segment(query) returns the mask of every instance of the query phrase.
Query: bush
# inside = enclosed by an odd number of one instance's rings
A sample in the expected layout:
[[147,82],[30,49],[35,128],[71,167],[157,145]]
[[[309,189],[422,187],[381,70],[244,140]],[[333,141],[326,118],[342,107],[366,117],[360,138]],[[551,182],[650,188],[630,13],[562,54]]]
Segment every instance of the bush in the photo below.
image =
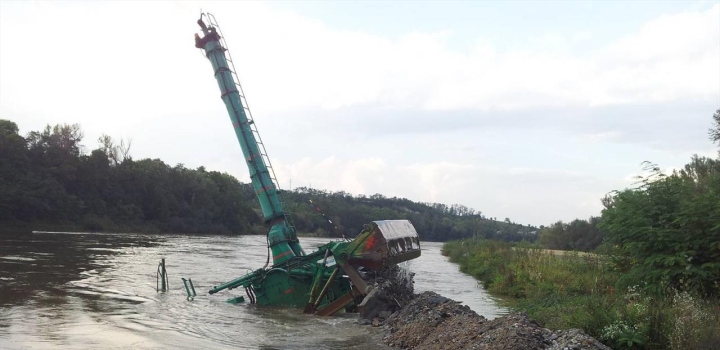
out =
[[605,230],[605,237],[614,249],[613,268],[622,273],[621,283],[626,286],[636,285],[638,281],[646,281],[642,288],[657,296],[662,296],[671,290],[687,291],[705,297],[720,297],[720,217],[720,161],[695,157],[686,169],[669,176],[663,175],[657,166],[650,165],[645,169],[651,172],[650,176],[641,179],[640,187],[619,192],[606,200],[606,208],[603,212],[600,227]]

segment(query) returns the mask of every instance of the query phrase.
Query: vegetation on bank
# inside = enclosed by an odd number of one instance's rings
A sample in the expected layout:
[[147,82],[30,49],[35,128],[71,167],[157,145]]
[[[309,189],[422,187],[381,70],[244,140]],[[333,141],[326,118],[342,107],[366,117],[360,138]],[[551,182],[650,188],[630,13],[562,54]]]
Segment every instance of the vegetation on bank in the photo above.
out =
[[[442,252],[461,265],[461,270],[478,278],[491,293],[510,297],[512,307],[525,311],[549,328],[581,328],[614,348],[667,349],[716,349],[720,341],[720,159],[694,156],[684,168],[669,175],[663,174],[656,165],[646,164],[646,175],[638,178],[638,187],[612,193],[602,200],[605,207],[595,225],[603,234],[603,244],[592,254],[571,253],[562,255],[549,254],[541,245],[512,244],[475,238],[445,243]],[[711,140],[720,143],[720,109],[714,115],[714,128],[710,130]],[[542,232],[538,243],[550,247],[560,241],[543,239]]]
[[[171,166],[158,159],[135,160],[130,155],[131,143],[104,135],[98,141],[98,147],[88,153],[82,144],[83,134],[78,125],[58,125],[21,136],[15,122],[0,119],[0,230],[30,230],[246,234],[264,234],[265,230],[255,195],[250,184],[241,183],[231,175],[207,170],[203,166],[192,170],[180,164]],[[285,202],[299,232],[317,236],[341,236],[307,201],[312,198],[346,236],[353,237],[370,221],[388,219],[410,219],[424,240],[441,241],[476,236],[512,241],[535,240],[537,228],[513,223],[508,217],[503,222],[486,217],[480,212],[459,204],[419,203],[403,198],[389,198],[379,194],[354,196],[344,192],[330,192],[306,187],[284,192]]]
[[637,281],[638,285],[619,287],[620,272],[610,268],[609,256],[602,254],[590,254],[582,255],[575,253],[556,255],[543,249],[490,240],[468,239],[461,241],[446,242],[442,253],[460,265],[460,270],[480,280],[484,287],[492,294],[505,297],[507,306],[527,313],[547,328],[556,329],[580,328],[615,349],[715,349],[720,340],[720,310],[717,298],[701,298],[687,291],[669,290],[662,295],[652,295],[642,291],[642,281]]

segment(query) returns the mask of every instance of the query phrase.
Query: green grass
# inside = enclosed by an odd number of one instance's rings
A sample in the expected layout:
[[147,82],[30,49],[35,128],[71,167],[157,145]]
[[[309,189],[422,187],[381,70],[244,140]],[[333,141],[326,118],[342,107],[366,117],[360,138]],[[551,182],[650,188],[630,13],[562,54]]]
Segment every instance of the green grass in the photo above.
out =
[[[662,297],[650,297],[639,292],[639,288],[617,289],[619,274],[610,268],[604,255],[571,253],[559,254],[529,246],[516,246],[503,242],[474,239],[468,240],[448,242],[443,247],[443,253],[460,266],[460,270],[478,279],[491,294],[503,297],[511,308],[526,312],[546,327],[553,329],[580,328],[613,348],[621,349],[711,349],[710,344],[720,344],[720,305],[715,301],[704,301],[685,294],[669,293]],[[636,281],[639,286],[644,281]]]

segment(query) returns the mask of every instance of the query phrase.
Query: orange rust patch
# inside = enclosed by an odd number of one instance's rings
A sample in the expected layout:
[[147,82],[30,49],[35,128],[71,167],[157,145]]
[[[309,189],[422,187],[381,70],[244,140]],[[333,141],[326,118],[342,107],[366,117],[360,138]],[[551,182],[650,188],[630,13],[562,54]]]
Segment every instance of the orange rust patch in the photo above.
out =
[[294,253],[290,250],[286,251],[286,252],[273,256],[273,259],[278,259],[285,256],[292,254]]
[[365,246],[365,250],[369,250],[371,248],[375,245],[376,237],[374,236],[372,236],[366,241]]

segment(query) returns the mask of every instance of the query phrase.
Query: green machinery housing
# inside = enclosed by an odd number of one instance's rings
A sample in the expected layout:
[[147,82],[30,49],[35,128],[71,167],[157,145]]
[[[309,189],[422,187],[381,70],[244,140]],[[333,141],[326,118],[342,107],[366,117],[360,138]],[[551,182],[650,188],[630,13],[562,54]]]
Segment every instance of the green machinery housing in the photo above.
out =
[[[202,50],[210,62],[225,105],[248,167],[253,188],[260,204],[264,221],[268,227],[267,240],[273,264],[259,269],[213,288],[208,292],[212,295],[225,289],[244,288],[250,303],[261,305],[303,307],[305,312],[321,315],[332,315],[368,294],[373,289],[373,282],[364,271],[376,271],[420,256],[420,245],[418,235],[411,223],[406,220],[378,220],[365,225],[357,237],[351,241],[331,241],[321,246],[314,252],[307,254],[300,245],[292,219],[284,210],[279,187],[267,153],[249,108],[221,30],[212,14],[203,13],[197,22],[203,35],[195,34],[195,46]],[[238,297],[230,300],[235,301],[242,299]]]

